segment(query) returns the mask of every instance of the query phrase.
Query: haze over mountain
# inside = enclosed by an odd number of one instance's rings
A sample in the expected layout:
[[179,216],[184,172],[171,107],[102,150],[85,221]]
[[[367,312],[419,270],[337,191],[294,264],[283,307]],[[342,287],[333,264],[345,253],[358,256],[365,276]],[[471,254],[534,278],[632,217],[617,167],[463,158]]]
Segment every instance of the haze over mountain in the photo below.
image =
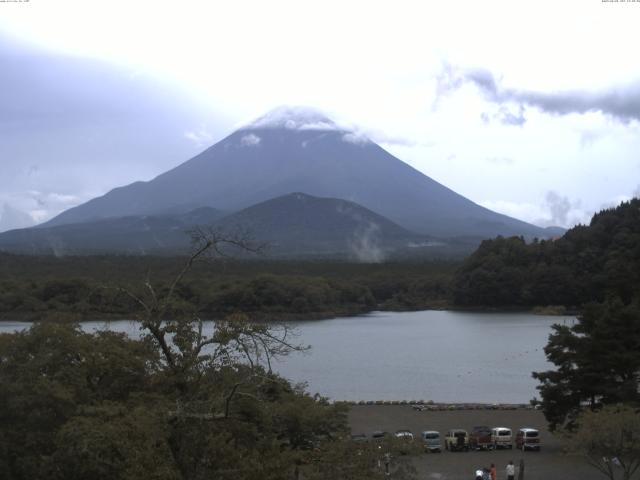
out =
[[138,182],[114,189],[105,195],[66,211],[43,225],[56,226],[116,217],[183,213],[204,206],[231,212],[280,196],[299,191],[309,195],[348,200],[359,204],[413,232],[438,237],[470,236],[486,238],[500,235],[549,236],[544,229],[489,210],[476,204],[423,174],[395,157],[357,131],[342,127],[318,111],[297,107],[281,107],[238,130],[190,160],[148,182]]
[[16,230],[0,235],[0,250],[24,253],[65,255],[114,253],[141,254],[181,254],[188,251],[190,243],[189,231],[196,227],[211,227],[229,234],[249,234],[250,238],[265,244],[267,256],[282,258],[309,257],[340,258],[377,263],[385,258],[411,255],[432,256],[444,253],[449,256],[470,252],[471,246],[467,244],[450,246],[446,243],[408,231],[385,218],[355,203],[339,199],[313,197],[302,193],[294,193],[263,202],[226,216],[218,210],[202,207],[184,214],[171,214],[152,216],[129,216],[54,226]]
[[12,205],[5,203],[0,210],[0,232],[14,229],[32,227],[35,223],[33,220],[28,214],[13,207]]
[[183,214],[168,214],[153,216],[127,216],[94,220],[90,221],[49,227],[17,229],[0,234],[0,250],[17,253],[38,254],[52,254],[57,256],[90,254],[119,253],[143,255],[148,254],[174,254],[183,253],[188,250],[190,238],[187,232],[196,225],[211,225],[222,217],[224,213],[209,207],[203,207]]

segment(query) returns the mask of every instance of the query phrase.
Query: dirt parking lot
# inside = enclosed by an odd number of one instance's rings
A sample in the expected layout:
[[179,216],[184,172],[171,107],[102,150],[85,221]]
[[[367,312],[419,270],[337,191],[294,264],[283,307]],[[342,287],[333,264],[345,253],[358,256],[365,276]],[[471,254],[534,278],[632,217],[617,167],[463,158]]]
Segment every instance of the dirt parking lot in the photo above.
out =
[[470,431],[473,426],[480,425],[510,427],[514,431],[525,426],[540,430],[542,447],[540,452],[532,451],[506,450],[488,451],[425,453],[414,460],[419,479],[450,480],[473,480],[475,469],[495,463],[499,480],[506,479],[505,467],[511,459],[517,467],[522,458],[525,463],[525,480],[591,480],[604,479],[603,475],[586,464],[581,457],[563,453],[560,441],[547,430],[545,420],[541,412],[533,410],[466,410],[444,411],[416,411],[406,405],[360,405],[352,407],[348,418],[353,434],[363,433],[369,436],[377,429],[392,433],[401,429],[411,430],[417,440],[421,431],[428,430],[438,430],[443,438],[450,428],[463,428]]

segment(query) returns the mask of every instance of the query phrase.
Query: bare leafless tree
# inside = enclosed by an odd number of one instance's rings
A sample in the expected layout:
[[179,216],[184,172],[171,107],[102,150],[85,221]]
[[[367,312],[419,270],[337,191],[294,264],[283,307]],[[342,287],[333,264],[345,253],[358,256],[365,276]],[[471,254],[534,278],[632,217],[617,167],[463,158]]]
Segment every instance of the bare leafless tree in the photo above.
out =
[[[198,387],[197,379],[210,370],[239,365],[248,366],[248,374],[233,384],[223,396],[223,410],[218,416],[228,417],[231,403],[235,397],[253,395],[242,391],[242,386],[267,381],[279,381],[272,374],[272,362],[275,357],[282,357],[309,348],[296,343],[294,331],[286,324],[279,325],[251,322],[244,314],[235,314],[221,320],[205,324],[195,310],[176,312],[177,289],[196,262],[205,259],[220,259],[238,252],[257,254],[265,247],[252,241],[246,232],[239,231],[231,234],[212,228],[198,227],[191,231],[192,249],[183,266],[166,288],[155,288],[148,274],[139,292],[121,286],[120,291],[134,300],[142,308],[139,318],[144,336],[158,347],[163,363],[176,387],[178,395],[178,412],[185,412],[184,400],[191,389]],[[212,413],[192,413],[207,418]]]

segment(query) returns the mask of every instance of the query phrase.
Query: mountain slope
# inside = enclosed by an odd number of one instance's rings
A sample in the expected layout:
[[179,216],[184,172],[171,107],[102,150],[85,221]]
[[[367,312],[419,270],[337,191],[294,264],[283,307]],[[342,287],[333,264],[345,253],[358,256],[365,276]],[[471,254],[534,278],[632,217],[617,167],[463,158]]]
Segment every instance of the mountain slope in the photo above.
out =
[[77,254],[110,253],[144,254],[155,253],[184,253],[189,245],[188,230],[198,225],[210,225],[222,217],[223,213],[210,207],[205,207],[179,215],[133,216],[95,220],[86,222],[45,227],[14,230],[0,234],[0,250],[21,253],[67,255]]
[[231,231],[236,228],[249,231],[257,239],[267,243],[269,253],[273,255],[285,256],[338,254],[342,256],[346,255],[363,261],[378,261],[385,257],[385,252],[406,248],[412,242],[425,242],[425,237],[410,232],[387,219],[355,203],[339,199],[313,197],[302,193],[294,193],[263,202],[223,218],[217,225],[224,230]]
[[152,216],[133,216],[31,229],[14,230],[0,235],[0,250],[24,253],[53,253],[59,255],[101,253],[154,254],[179,254],[188,251],[190,239],[188,231],[196,226],[209,226],[232,235],[237,232],[249,233],[251,239],[267,245],[266,254],[271,257],[321,257],[349,258],[362,261],[379,261],[388,256],[409,249],[414,253],[422,254],[432,246],[447,247],[444,243],[410,232],[385,218],[357,204],[339,199],[313,197],[302,193],[293,193],[257,204],[225,217],[217,210],[205,207],[183,214]]
[[491,237],[500,235],[548,236],[543,229],[491,211],[472,202],[416,170],[360,135],[337,126],[329,119],[316,112],[283,109],[272,113],[237,131],[190,160],[148,182],[139,182],[115,189],[105,195],[62,213],[46,225],[51,226],[116,216],[143,215],[171,212],[184,212],[199,206],[211,206],[229,211],[236,211],[265,200],[293,192],[303,192],[313,196],[339,198],[355,202],[384,216],[410,230],[439,237],[464,236]]
[[[434,243],[432,239],[412,233],[383,217],[357,204],[339,199],[313,197],[302,193],[294,193],[263,202],[222,218],[221,211],[205,207],[183,214],[121,217],[32,229],[13,230],[0,235],[0,250],[25,253],[52,253],[60,255],[116,252],[131,254],[178,254],[188,251],[190,238],[187,231],[196,226],[211,226],[227,233],[248,232],[254,241],[267,244],[267,255],[274,257],[293,257],[328,256],[367,261],[378,261],[393,253],[412,248],[414,253],[421,253],[417,245],[431,247]],[[445,246],[441,241],[436,246]]]

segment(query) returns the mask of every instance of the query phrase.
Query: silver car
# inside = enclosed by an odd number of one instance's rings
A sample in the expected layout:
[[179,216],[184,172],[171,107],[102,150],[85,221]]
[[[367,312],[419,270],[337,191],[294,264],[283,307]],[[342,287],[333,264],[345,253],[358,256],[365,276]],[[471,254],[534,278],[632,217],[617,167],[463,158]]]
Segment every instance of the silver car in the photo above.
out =
[[426,452],[441,452],[441,444],[440,433],[437,431],[423,431],[421,434],[421,438]]

